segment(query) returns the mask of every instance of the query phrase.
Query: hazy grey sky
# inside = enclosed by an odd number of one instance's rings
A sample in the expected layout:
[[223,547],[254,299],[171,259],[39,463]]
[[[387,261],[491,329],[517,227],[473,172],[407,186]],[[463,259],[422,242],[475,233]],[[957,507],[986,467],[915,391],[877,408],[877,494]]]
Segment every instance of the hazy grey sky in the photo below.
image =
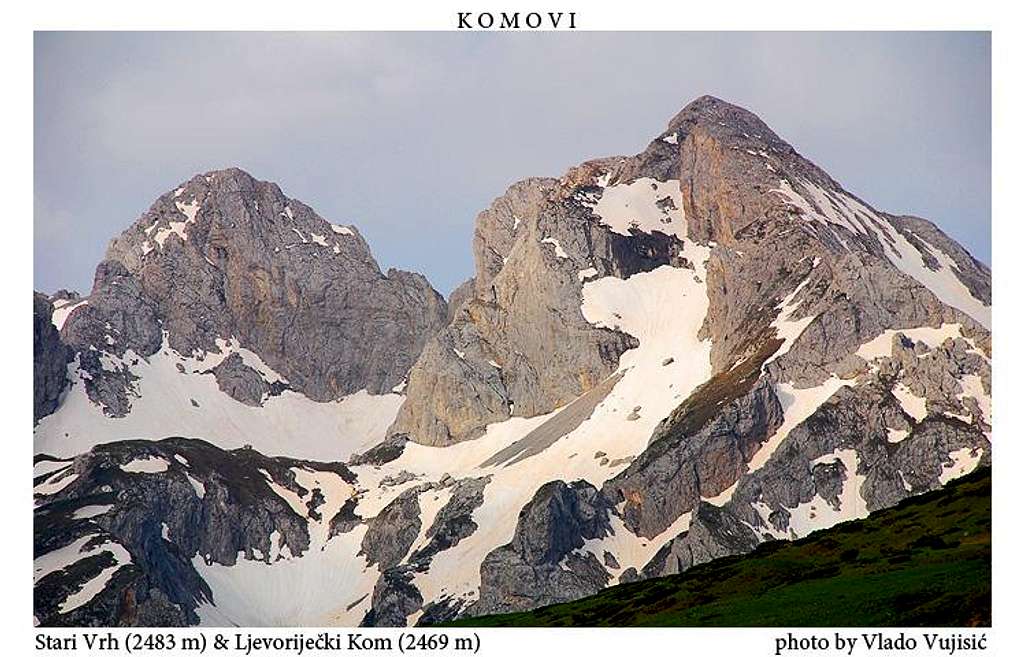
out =
[[930,217],[981,260],[990,262],[990,39],[987,33],[889,33],[39,33],[35,41],[35,287],[48,292],[64,286],[86,292],[109,239],[132,223],[158,196],[199,172],[234,165],[279,184],[286,195],[303,200],[329,221],[358,224],[381,264],[422,272],[445,294],[472,273],[471,241],[474,216],[517,179],[556,175],[587,158],[640,152],[684,104],[706,92],[746,107],[850,190],[880,209]]

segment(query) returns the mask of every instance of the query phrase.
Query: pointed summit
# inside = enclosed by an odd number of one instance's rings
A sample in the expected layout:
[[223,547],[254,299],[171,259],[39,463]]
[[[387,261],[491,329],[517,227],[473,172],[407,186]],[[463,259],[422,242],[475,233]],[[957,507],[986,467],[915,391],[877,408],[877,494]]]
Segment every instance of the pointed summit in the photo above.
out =
[[771,142],[782,141],[758,116],[746,109],[710,95],[703,95],[692,101],[671,119],[668,126],[670,131],[678,131],[682,129],[689,133],[696,125],[720,134],[724,129],[734,134],[757,137]]

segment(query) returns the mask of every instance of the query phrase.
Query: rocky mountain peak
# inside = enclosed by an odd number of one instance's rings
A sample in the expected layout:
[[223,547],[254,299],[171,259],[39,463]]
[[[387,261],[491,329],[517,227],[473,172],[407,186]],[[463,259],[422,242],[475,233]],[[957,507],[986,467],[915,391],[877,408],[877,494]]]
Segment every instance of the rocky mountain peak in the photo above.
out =
[[[823,330],[833,345],[817,344],[814,366],[797,366],[798,357],[780,357],[774,367],[790,366],[788,375],[815,384],[858,344],[895,319],[913,325],[945,321],[961,322],[968,332],[987,320],[987,272],[930,223],[885,216],[847,192],[829,176],[783,141],[753,113],[709,95],[691,102],[670,121],[669,129],[636,156],[603,158],[582,163],[557,179],[529,178],[515,184],[478,217],[473,245],[477,268],[472,290],[460,290],[460,307],[411,373],[407,399],[392,430],[428,444],[445,444],[479,436],[487,424],[512,416],[542,414],[594,389],[614,374],[621,355],[635,345],[635,336],[612,325],[595,326],[581,310],[588,281],[610,276],[623,279],[666,266],[707,272],[696,276],[709,303],[699,339],[710,341],[711,372],[721,372],[758,353],[807,317],[814,321],[804,340]],[[805,286],[817,292],[801,301],[800,312],[779,309]],[[867,269],[888,285],[868,289],[856,273]],[[942,266],[932,250],[946,252],[949,264]],[[838,327],[852,322],[857,329],[842,333]],[[930,292],[916,294],[919,285]]]
[[689,103],[669,121],[668,132],[682,131],[684,135],[697,128],[719,135],[745,136],[762,140],[768,144],[784,143],[757,115],[743,108],[710,95],[704,95]]
[[[90,354],[108,353],[120,360],[129,351],[146,358],[164,345],[183,355],[219,353],[224,343],[236,343],[258,355],[291,388],[319,401],[336,399],[363,389],[373,393],[386,392],[401,382],[428,338],[442,326],[447,316],[446,303],[423,276],[392,270],[384,275],[356,227],[328,222],[303,202],[286,197],[276,184],[258,180],[238,167],[199,174],[159,197],[138,220],[112,242],[97,270],[89,303],[71,314],[63,332],[69,344],[84,353],[93,371],[87,387],[110,414],[127,414],[132,381],[123,368],[116,374]],[[233,381],[222,388],[244,400],[258,399],[270,382],[235,368],[219,370]],[[241,390],[236,381],[252,381],[251,390]]]
[[145,214],[110,244],[105,259],[121,261],[132,272],[169,259],[180,258],[182,253],[193,258],[201,258],[213,266],[226,255],[234,254],[265,263],[276,261],[306,261],[319,256],[321,247],[327,248],[349,266],[365,270],[365,275],[379,275],[379,271],[367,244],[354,226],[329,223],[304,204],[285,196],[277,184],[258,180],[240,168],[229,168],[196,175],[173,190],[161,195]]

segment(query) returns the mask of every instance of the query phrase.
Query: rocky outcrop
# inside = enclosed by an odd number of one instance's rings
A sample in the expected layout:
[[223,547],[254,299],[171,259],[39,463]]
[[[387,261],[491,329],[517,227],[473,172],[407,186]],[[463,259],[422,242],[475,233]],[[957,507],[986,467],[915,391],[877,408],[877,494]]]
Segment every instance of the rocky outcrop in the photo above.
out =
[[471,278],[461,284],[451,292],[447,301],[448,305],[448,322],[450,323],[454,318],[456,313],[464,303],[473,297],[475,290],[475,280]]
[[407,618],[421,607],[424,600],[416,587],[412,585],[413,572],[410,566],[392,568],[384,571],[374,587],[370,609],[361,622],[361,626],[390,627],[404,627],[407,623]]
[[421,529],[420,507],[418,501],[419,494],[429,488],[418,486],[406,490],[387,506],[373,519],[369,522],[367,531],[362,542],[362,553],[366,555],[369,564],[378,564],[382,572],[396,565],[405,558]]
[[459,480],[452,485],[451,498],[439,511],[425,534],[427,543],[413,553],[408,560],[422,568],[429,564],[434,556],[457,545],[463,539],[473,534],[480,527],[473,519],[473,512],[482,504],[484,490],[490,481],[489,477],[476,478]]
[[56,409],[67,382],[67,364],[71,357],[71,353],[61,339],[59,333],[52,322],[53,307],[46,295],[35,292],[33,303],[33,357],[34,369],[33,374],[34,396],[33,417],[36,422]]
[[693,510],[689,528],[660,548],[650,562],[644,566],[642,573],[643,578],[659,577],[680,573],[692,567],[720,557],[749,553],[761,542],[758,536],[739,519],[720,507],[704,502],[699,502]]
[[593,555],[576,553],[586,540],[603,537],[610,533],[610,518],[611,506],[598,490],[585,482],[567,483],[556,481],[543,485],[520,513],[512,542],[489,553],[481,565],[480,599],[469,611],[474,615],[515,611],[561,602],[592,594],[605,586],[610,577]]
[[234,399],[251,406],[260,406],[265,399],[273,394],[279,394],[287,386],[276,381],[272,384],[265,379],[261,373],[245,364],[243,358],[238,352],[233,352],[224,360],[211,370],[215,377],[219,388]]
[[[284,196],[276,185],[256,180],[241,170],[229,169],[200,175],[161,197],[136,223],[112,242],[97,273],[89,305],[71,317],[65,329],[70,344],[80,351],[93,349],[122,356],[127,349],[144,358],[160,348],[164,334],[170,348],[182,354],[220,352],[218,341],[235,339],[288,381],[290,387],[317,401],[334,400],[364,388],[375,395],[399,385],[427,341],[447,320],[447,304],[421,275],[395,270],[382,273],[356,227],[330,224],[304,204]],[[93,384],[89,394],[112,415],[124,414],[130,405],[131,385]],[[240,386],[236,375],[226,389],[237,392],[244,403],[257,401],[252,383]],[[92,367],[89,375],[109,380],[102,367]]]
[[637,535],[652,538],[660,534],[682,515],[697,507],[701,499],[715,497],[733,485],[746,470],[748,461],[772,435],[782,422],[782,411],[776,396],[765,380],[759,380],[750,391],[743,391],[744,381],[721,376],[692,395],[656,432],[649,447],[627,468],[603,487],[604,494],[616,503],[623,502],[621,514],[625,525]]
[[382,466],[395,460],[401,456],[404,451],[408,438],[401,434],[397,434],[390,436],[380,443],[363,453],[354,455],[349,459],[349,464],[353,466],[366,465]]

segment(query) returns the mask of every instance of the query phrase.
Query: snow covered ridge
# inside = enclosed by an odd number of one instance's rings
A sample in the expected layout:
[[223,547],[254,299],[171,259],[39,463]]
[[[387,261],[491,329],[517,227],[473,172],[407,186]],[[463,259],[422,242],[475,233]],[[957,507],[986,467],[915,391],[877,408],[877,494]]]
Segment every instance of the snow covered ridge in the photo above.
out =
[[[923,253],[884,218],[846,193],[829,191],[808,180],[797,179],[795,186],[785,179],[779,179],[779,187],[771,190],[793,204],[807,220],[814,221],[831,230],[840,242],[846,246],[845,232],[875,237],[880,242],[886,256],[899,270],[918,281],[944,303],[964,312],[987,328],[991,329],[991,306],[976,298],[958,276],[958,267],[948,255],[918,236],[917,240],[928,253]],[[938,261],[938,270],[929,267],[925,257]]]

